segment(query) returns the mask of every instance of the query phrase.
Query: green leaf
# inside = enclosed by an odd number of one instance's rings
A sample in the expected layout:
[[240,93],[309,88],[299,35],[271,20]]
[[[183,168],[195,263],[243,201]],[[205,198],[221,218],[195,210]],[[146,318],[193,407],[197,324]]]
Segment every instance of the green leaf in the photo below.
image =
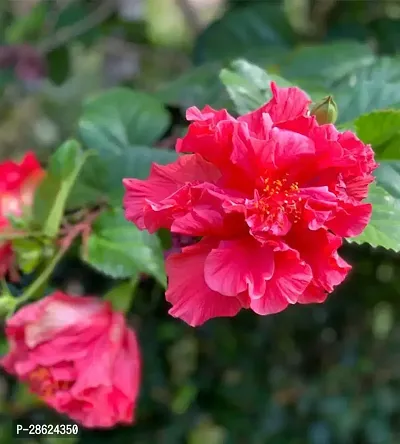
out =
[[209,63],[204,65],[190,69],[173,81],[163,86],[156,92],[156,96],[165,103],[171,106],[181,107],[184,110],[191,106],[195,106],[202,108],[207,104],[215,108],[228,108],[232,106],[226,91],[218,77],[223,65],[219,63]]
[[[72,1],[68,5],[63,7],[61,13],[57,17],[56,23],[54,25],[55,30],[58,31],[64,28],[68,28],[72,26],[76,26],[81,22],[83,17],[89,16],[92,12],[88,5],[83,2]],[[85,44],[91,44],[101,33],[99,26],[99,23],[95,26],[87,27],[86,31],[82,33],[72,34],[70,40],[67,42],[69,43],[73,40],[78,40]]]
[[135,295],[135,290],[138,283],[140,279],[140,273],[137,273],[132,279],[118,283],[114,286],[105,294],[104,299],[110,301],[112,305],[114,310],[126,313],[128,312],[131,306],[133,299]]
[[48,171],[58,177],[62,180],[68,179],[75,170],[77,166],[82,160],[84,154],[79,143],[75,140],[68,140],[61,145],[54,153],[50,158],[48,167]]
[[200,422],[194,427],[190,430],[188,437],[188,444],[201,444],[205,443],[210,444],[224,444],[227,440],[227,431],[225,428],[218,425],[214,423],[210,419],[206,418]]
[[46,178],[42,181],[36,193],[33,208],[33,221],[41,227],[48,237],[54,237],[58,232],[64,213],[69,195],[85,162],[93,153],[90,151],[83,152],[78,141],[70,140],[60,146],[58,150],[51,156]]
[[379,166],[374,172],[378,185],[383,188],[391,195],[395,198],[400,200],[400,162],[391,161],[387,161],[381,160]]
[[106,200],[113,205],[117,206],[121,205],[124,189],[122,183],[122,178],[135,178],[144,179],[148,177],[151,166],[153,162],[160,164],[167,164],[176,160],[177,156],[175,152],[164,149],[136,146],[117,155],[108,154],[101,157],[97,156],[93,158],[85,164],[68,201],[68,208],[74,208],[91,203],[97,202],[101,199]]
[[355,19],[350,19],[348,18],[338,23],[329,23],[326,35],[326,41],[334,41],[349,40],[363,42],[367,42],[371,37],[370,29],[368,28],[366,24],[362,23]]
[[392,108],[400,108],[400,64],[396,61],[386,58],[382,58],[372,65],[356,70],[342,81],[332,91],[334,98],[339,110],[339,123],[349,122],[363,114],[379,109]]
[[399,51],[400,29],[400,19],[393,19],[386,17],[380,17],[370,23],[370,27],[374,30],[375,34],[377,40],[379,53],[395,53]]
[[27,274],[32,273],[39,265],[43,257],[43,245],[36,240],[32,239],[17,239],[12,242],[13,250],[16,254],[18,264],[22,271]]
[[383,188],[375,184],[371,184],[367,201],[373,205],[373,211],[371,221],[361,235],[348,240],[360,244],[367,243],[374,247],[382,247],[386,249],[391,249],[396,252],[400,251],[400,225],[398,222],[400,219],[400,200],[392,195]]
[[[103,184],[107,181],[103,178],[96,177],[97,174],[107,174],[104,164],[98,156],[94,156],[90,162],[85,163],[77,180],[72,188],[67,201],[66,208],[68,210],[75,210],[82,207],[96,205],[102,201],[104,202],[109,200],[108,193],[111,191]],[[119,183],[120,189],[121,187],[121,183]],[[101,165],[98,167],[95,165]]]
[[147,94],[123,88],[115,88],[95,97],[86,103],[79,125],[81,137],[87,146],[94,149],[99,153],[99,157],[94,159],[85,166],[79,181],[73,191],[69,203],[69,207],[78,206],[83,203],[105,197],[112,203],[120,205],[123,194],[122,179],[126,177],[146,178],[153,162],[164,164],[176,160],[176,154],[162,149],[150,148],[142,145],[154,143],[164,134],[170,124],[170,116],[161,102],[156,98]]
[[354,123],[358,137],[364,142],[372,145],[376,154],[377,159],[384,159],[393,160],[400,159],[400,110],[379,110],[360,116]]
[[[384,56],[376,59],[374,63],[367,66],[361,69],[364,73],[365,77],[370,80],[380,78],[383,82],[395,83],[400,81],[400,60],[397,58]],[[357,71],[353,73],[349,75],[356,74],[357,76]]]
[[256,49],[263,49],[266,55],[272,49],[281,54],[286,49],[290,48],[296,38],[288,22],[281,5],[273,2],[258,2],[239,9],[234,9],[212,24],[199,36],[194,49],[194,57],[196,64],[213,61],[231,60],[238,57],[248,57],[249,51]]
[[101,155],[109,153],[116,154],[122,154],[125,150],[132,149],[136,145],[150,145],[157,141],[166,131],[170,124],[170,115],[159,100],[151,95],[126,88],[114,88],[94,97],[85,104],[83,114],[79,122],[79,130],[82,139],[87,146],[98,151]]
[[122,209],[112,209],[102,214],[94,223],[93,230],[89,238],[87,248],[87,253],[82,247],[82,258],[90,265],[99,271],[114,278],[118,278],[123,279],[135,276],[140,272],[148,273],[154,277],[164,286],[166,286],[166,278],[164,268],[164,259],[159,239],[156,235],[152,235],[145,231],[140,231],[136,226],[125,219]]
[[[234,103],[239,114],[243,114],[253,110],[264,104],[271,99],[272,95],[270,85],[272,80],[279,86],[283,88],[293,86],[293,83],[275,74],[269,72],[254,64],[242,59],[239,59],[232,62],[229,69],[223,69],[220,74],[220,79],[225,86],[231,99]],[[321,89],[321,86],[309,79],[301,79],[296,82],[296,86],[305,90],[315,102],[327,96],[327,90]]]
[[283,87],[292,86],[289,82],[275,75],[271,75],[258,66],[250,63],[245,60],[239,59],[231,63],[232,69],[223,69],[220,74],[220,79],[225,86],[231,99],[235,105],[237,112],[241,115],[254,110],[266,103],[272,96],[270,88],[270,82],[275,81],[279,86]]
[[357,68],[372,64],[376,58],[372,50],[368,45],[355,42],[344,42],[346,41],[327,44],[301,47],[291,53],[286,62],[281,65],[281,71],[282,76],[292,79],[305,78],[320,78],[325,86],[330,86],[334,82],[353,72]]
[[245,114],[256,109],[265,103],[267,94],[266,90],[260,91],[257,86],[248,81],[248,80],[235,72],[227,69],[223,69],[220,74],[220,78],[223,83],[224,84],[231,99],[235,105],[236,110],[239,115]]
[[5,39],[8,44],[18,44],[34,40],[39,36],[43,29],[48,11],[48,6],[47,2],[36,2],[27,14],[23,14],[15,18],[5,30]]
[[0,71],[0,95],[1,93],[1,89],[5,88],[7,85],[15,81],[16,79],[14,69],[10,68],[2,68]]
[[[198,394],[198,389],[195,385],[191,384],[185,384],[178,389],[171,404],[171,409],[176,415],[181,415],[187,411],[195,400]],[[210,441],[205,441],[209,444]]]
[[60,85],[66,81],[69,77],[71,67],[70,58],[69,47],[65,45],[55,49],[49,52],[46,57],[47,60],[48,74],[49,79],[57,85]]
[[258,89],[266,91],[268,100],[272,97],[270,90],[270,82],[273,81],[277,83],[280,87],[286,87],[293,86],[293,84],[287,80],[275,74],[270,73],[258,66],[243,59],[238,59],[230,63],[232,68],[232,69],[242,77],[248,80],[249,82],[254,84]]
[[[17,304],[16,299],[9,291],[7,285],[3,280],[2,285],[3,288],[0,294],[0,317],[3,321],[4,316],[8,316],[14,311]],[[6,354],[8,350],[7,349],[7,341],[0,341],[0,352]]]
[[45,225],[52,207],[56,202],[59,190],[61,187],[61,178],[52,175],[51,173],[47,172],[45,179],[41,182],[35,193],[32,211],[32,216],[34,225],[41,227]]

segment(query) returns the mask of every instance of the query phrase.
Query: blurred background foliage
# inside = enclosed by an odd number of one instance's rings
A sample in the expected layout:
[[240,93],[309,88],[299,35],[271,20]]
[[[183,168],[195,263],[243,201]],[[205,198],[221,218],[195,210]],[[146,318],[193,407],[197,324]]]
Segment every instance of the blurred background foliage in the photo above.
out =
[[[184,110],[192,104],[232,107],[229,84],[235,94],[244,86],[243,107],[268,87],[261,76],[248,78],[245,64],[233,60],[246,59],[305,88],[314,100],[332,92],[339,107],[339,124],[346,124],[359,115],[377,108],[400,108],[400,1],[274,0],[2,0],[0,7],[0,158],[16,157],[33,147],[44,162],[61,141],[78,132],[78,121],[87,97],[114,86],[126,86],[143,92],[126,99],[127,121],[142,119],[131,131],[135,143],[164,147],[166,161],[177,137],[185,131]],[[107,431],[83,431],[79,439],[43,438],[43,443],[228,444],[398,444],[400,440],[400,294],[399,257],[386,251],[346,244],[341,254],[355,266],[349,279],[321,306],[295,306],[276,316],[261,317],[245,312],[233,319],[216,319],[195,330],[168,316],[161,288],[151,279],[143,279],[137,290],[130,319],[139,334],[144,361],[143,386],[135,425]],[[29,417],[56,420],[26,389],[4,374],[0,382],[0,444],[12,443],[12,425]],[[54,278],[54,285],[74,291],[103,294],[112,283],[77,261],[66,260]],[[150,163],[144,159],[135,172],[125,171],[128,176],[146,177]],[[159,134],[154,135],[152,119],[158,120]],[[129,144],[131,134],[119,134]],[[111,108],[109,129],[114,132]],[[86,141],[97,142],[87,133]]]

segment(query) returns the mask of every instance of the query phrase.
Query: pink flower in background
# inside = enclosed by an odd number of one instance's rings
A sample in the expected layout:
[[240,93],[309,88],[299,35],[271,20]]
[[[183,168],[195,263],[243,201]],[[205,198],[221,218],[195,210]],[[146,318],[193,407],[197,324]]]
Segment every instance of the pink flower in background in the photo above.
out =
[[44,78],[47,72],[45,57],[37,49],[32,46],[25,44],[19,45],[0,45],[0,69],[13,69],[17,77],[21,80],[27,82],[34,80],[39,80]]
[[[11,242],[0,242],[0,277],[4,277],[9,270],[12,266],[14,258]],[[9,221],[5,218],[0,216],[0,232],[8,227],[9,227]]]
[[29,151],[24,157],[20,163],[8,160],[0,164],[0,214],[5,217],[10,214],[14,216],[21,216],[23,212],[24,207],[30,207],[33,202],[34,193],[38,185],[45,175],[45,171],[41,167],[34,153]]
[[[29,209],[33,203],[34,194],[41,180],[43,179],[45,172],[41,167],[34,153],[31,152],[26,154],[20,163],[8,160],[0,163],[0,230],[2,231],[11,228],[7,216],[14,216],[19,217],[23,215],[24,209]],[[11,267],[13,262],[13,254],[12,247],[10,242],[3,242],[0,248],[0,277],[3,277]]]
[[148,180],[124,179],[126,192],[124,200],[126,218],[141,228],[153,232],[165,227],[173,233],[201,238],[199,242],[167,257],[166,266],[169,283],[166,298],[172,305],[170,313],[193,326],[200,325],[210,318],[235,315],[243,307],[262,315],[280,312],[290,304],[323,302],[328,294],[343,281],[351,268],[337,253],[343,238],[359,235],[370,221],[371,205],[363,202],[373,178],[371,173],[377,167],[371,147],[363,144],[350,130],[340,134],[332,124],[319,125],[309,111],[310,99],[298,88],[280,88],[271,82],[272,99],[258,110],[235,119],[225,110],[217,111],[207,106],[202,111],[194,107],[187,110],[187,118],[191,122],[186,137],[177,141],[177,153],[194,153],[180,156],[176,162],[165,166],[154,164]]
[[0,363],[6,371],[17,376],[21,381],[27,383],[32,391],[41,397],[51,407],[87,427],[92,428],[111,427],[118,423],[127,424],[132,423],[140,385],[141,361],[137,339],[133,331],[127,325],[123,314],[112,310],[109,303],[93,297],[74,297],[57,291],[41,300],[23,307],[6,324],[6,335],[10,344],[10,350]]

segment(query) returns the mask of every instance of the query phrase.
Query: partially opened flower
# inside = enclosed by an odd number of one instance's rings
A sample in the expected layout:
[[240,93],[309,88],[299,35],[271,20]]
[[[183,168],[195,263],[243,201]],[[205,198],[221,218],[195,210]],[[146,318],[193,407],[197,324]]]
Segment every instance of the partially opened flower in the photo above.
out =
[[6,335],[10,344],[10,352],[1,360],[1,364],[9,373],[14,374],[49,405],[58,411],[87,427],[111,427],[118,423],[129,424],[134,421],[134,412],[139,391],[140,381],[141,362],[137,340],[133,331],[127,325],[123,314],[112,310],[109,303],[93,297],[76,297],[56,292],[39,301],[28,305],[18,311],[6,324]]
[[351,267],[337,253],[343,238],[359,235],[370,220],[371,205],[363,202],[368,192],[368,186],[373,180],[372,171],[377,167],[371,147],[364,144],[350,131],[341,133],[331,124],[319,125],[315,117],[310,115],[308,97],[298,88],[280,88],[271,82],[273,98],[260,109],[235,119],[226,110],[216,111],[207,106],[201,111],[194,107],[187,110],[187,119],[191,121],[187,135],[177,143],[177,153],[194,153],[180,156],[176,162],[165,166],[154,164],[148,180],[124,179],[126,192],[124,200],[126,218],[141,228],[154,232],[163,227],[174,233],[200,238],[199,242],[167,257],[166,266],[169,283],[165,298],[173,304],[170,313],[196,327],[212,317],[235,315],[242,308],[249,308],[262,315],[280,312],[290,304],[322,302],[333,289],[344,280]]
[[[24,213],[24,211],[32,206],[35,191],[41,180],[44,178],[45,172],[41,167],[34,153],[29,152],[24,157],[20,163],[8,160],[0,164],[0,232],[10,228],[10,224],[7,218],[8,216],[21,217]],[[0,277],[4,276],[9,269],[13,261],[13,254],[12,247],[10,242],[3,242],[0,246]]]

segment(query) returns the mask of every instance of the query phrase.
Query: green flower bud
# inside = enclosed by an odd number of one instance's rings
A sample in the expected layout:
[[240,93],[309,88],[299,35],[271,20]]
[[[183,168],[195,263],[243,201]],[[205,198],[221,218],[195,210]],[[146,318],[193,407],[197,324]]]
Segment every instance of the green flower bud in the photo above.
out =
[[8,315],[15,309],[16,305],[16,300],[12,295],[5,293],[1,295],[0,296],[0,318],[3,318]]
[[315,103],[310,110],[310,114],[315,116],[317,121],[320,125],[325,124],[329,124],[327,123],[333,124],[336,122],[338,115],[338,111],[337,106],[332,97],[333,96],[328,96],[324,98],[319,102]]

